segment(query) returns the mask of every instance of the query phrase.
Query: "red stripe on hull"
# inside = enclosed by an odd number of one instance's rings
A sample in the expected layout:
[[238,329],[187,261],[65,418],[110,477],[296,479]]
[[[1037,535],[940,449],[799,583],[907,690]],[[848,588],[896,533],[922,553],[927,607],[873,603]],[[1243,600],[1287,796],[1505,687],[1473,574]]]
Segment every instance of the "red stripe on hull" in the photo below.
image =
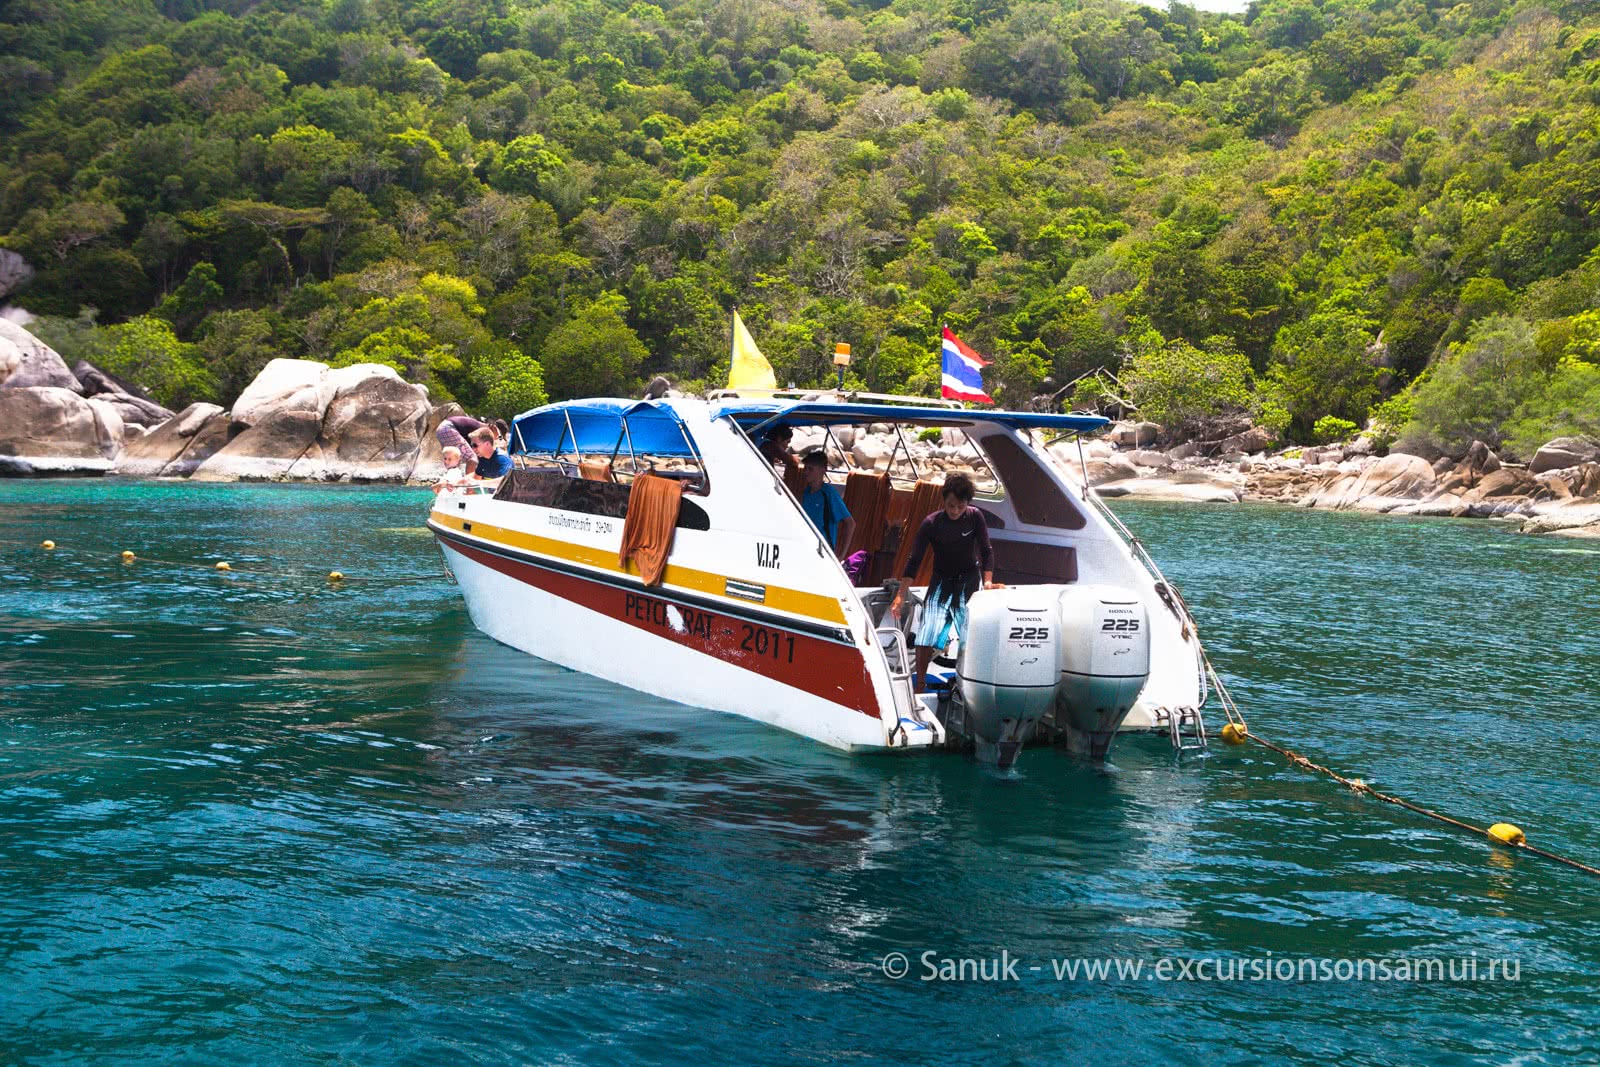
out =
[[469,559],[523,583],[679,645],[878,719],[878,706],[863,655],[859,649],[774,625],[752,622],[677,601],[657,590],[627,589],[475,549],[453,539],[447,547]]

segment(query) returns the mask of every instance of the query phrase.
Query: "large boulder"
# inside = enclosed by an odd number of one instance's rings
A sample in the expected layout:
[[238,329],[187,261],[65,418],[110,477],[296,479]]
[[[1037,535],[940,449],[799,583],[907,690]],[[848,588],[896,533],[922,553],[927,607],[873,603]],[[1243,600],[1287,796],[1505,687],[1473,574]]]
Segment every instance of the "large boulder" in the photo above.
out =
[[1113,426],[1107,435],[1114,444],[1122,448],[1144,448],[1154,444],[1160,433],[1160,426],[1151,422],[1121,422]]
[[1600,498],[1600,462],[1592,462],[1570,472],[1567,479],[1573,498],[1588,499]]
[[1116,481],[1096,490],[1101,496],[1120,497],[1196,503],[1238,503],[1241,499],[1240,490],[1220,480],[1187,478],[1187,479],[1154,477]]
[[1277,460],[1275,465],[1261,464],[1251,468],[1246,494],[1256,498],[1285,502],[1298,500],[1306,495],[1314,484],[1315,476],[1306,473],[1299,464],[1299,460]]
[[1436,480],[1432,465],[1420,457],[1396,453],[1358,468],[1353,464],[1329,474],[1300,501],[1301,506],[1386,512],[1422,500],[1436,489]]
[[[1086,463],[1087,478],[1091,486],[1098,486],[1130,479],[1138,479],[1141,470],[1123,456],[1114,456],[1106,459],[1088,459]],[[1075,463],[1071,466],[1076,469]]]
[[[113,459],[123,446],[128,436],[127,426],[117,406],[100,397],[91,397],[84,400],[94,412],[97,421],[104,429],[107,442],[104,452],[105,458]],[[142,435],[142,428],[136,428],[134,436]]]
[[148,430],[164,423],[172,418],[174,413],[154,401],[136,386],[121,378],[103,371],[88,362],[80,360],[73,365],[72,374],[80,384],[84,396],[106,402],[114,406],[118,416],[125,426]]
[[[1081,454],[1086,459],[1108,459],[1117,454],[1110,442],[1100,438],[1089,440],[1065,439],[1055,441],[1047,446],[1048,453],[1061,463],[1069,463],[1076,466]],[[949,448],[938,454],[950,459],[959,458],[970,460],[973,454],[971,448]]]
[[72,365],[71,372],[81,385],[83,394],[89,396],[108,394],[117,394],[135,397],[149,401],[152,397],[133,383],[119,376],[107,372],[84,360],[79,360]]
[[1366,467],[1356,485],[1356,498],[1372,497],[1411,500],[1420,499],[1435,487],[1435,477],[1431,465],[1419,457],[1400,454],[1379,459]]
[[1167,453],[1156,451],[1139,449],[1130,451],[1125,454],[1128,461],[1139,467],[1158,469],[1167,469],[1173,467],[1173,460]]
[[858,466],[866,470],[886,470],[896,447],[894,440],[886,435],[876,434],[857,434],[850,450],[853,458]]
[[1433,468],[1438,479],[1435,495],[1465,495],[1475,488],[1485,477],[1501,470],[1501,462],[1498,456],[1482,441],[1474,441],[1462,459],[1449,467],[1441,463],[1435,463]]
[[58,387],[26,387],[0,390],[0,474],[14,475],[77,474],[101,474],[110,469],[110,458],[120,443],[122,428],[120,421],[112,422],[113,416],[69,389]]
[[356,481],[405,481],[411,474],[425,439],[432,438],[436,423],[430,424],[431,410],[425,386],[408,384],[390,366],[363,364],[332,371],[328,377],[335,393],[326,411],[319,436],[289,470],[288,477],[297,479]]
[[233,421],[245,427],[256,427],[283,413],[313,414],[319,421],[334,396],[336,387],[327,364],[306,360],[277,358],[270,361],[236,400],[231,411]]
[[220,408],[211,413],[203,413],[196,409],[211,409],[216,405],[193,405],[185,411],[189,414],[193,429],[183,450],[161,470],[161,477],[188,477],[228,443],[236,430],[228,411]]
[[1554,439],[1539,448],[1529,465],[1530,472],[1536,474],[1572,467],[1600,460],[1600,443],[1588,437],[1563,437]]
[[1533,513],[1523,528],[1526,533],[1556,533],[1586,536],[1600,536],[1600,462],[1591,462],[1566,472],[1561,478],[1551,479],[1551,483],[1560,482],[1566,493],[1550,493],[1550,499],[1530,504],[1527,510]]
[[283,479],[318,438],[322,429],[321,413],[288,407],[267,415],[232,438],[194,470],[191,476],[195,481],[271,481]]
[[0,388],[29,388],[44,387],[65,389],[77,394],[83,392],[80,383],[57,353],[21,326],[5,318],[0,318]]
[[1525,470],[1503,467],[1483,477],[1467,499],[1478,501],[1515,496],[1526,496],[1539,493],[1543,488],[1542,483]]
[[112,469],[115,474],[137,477],[154,477],[166,473],[196,442],[196,437],[210,426],[215,439],[215,424],[220,421],[222,436],[201,458],[193,460],[186,474],[225,443],[229,417],[224,409],[214,404],[197,403],[187,407],[180,413],[136,440],[127,443],[115,459]]
[[1252,426],[1247,429],[1224,439],[1215,447],[1215,451],[1225,454],[1235,452],[1248,454],[1263,451],[1272,446],[1274,440],[1273,435],[1266,429],[1256,426]]
[[114,409],[124,424],[145,431],[161,425],[173,418],[174,413],[153,401],[125,394],[111,393],[100,393],[90,397],[95,402]]

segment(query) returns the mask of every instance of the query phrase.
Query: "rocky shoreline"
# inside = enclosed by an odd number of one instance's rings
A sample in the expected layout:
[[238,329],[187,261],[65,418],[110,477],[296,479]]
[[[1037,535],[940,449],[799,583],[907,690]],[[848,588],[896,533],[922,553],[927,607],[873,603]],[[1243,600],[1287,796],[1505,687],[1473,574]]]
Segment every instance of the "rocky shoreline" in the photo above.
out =
[[1057,444],[1050,451],[1074,477],[1086,477],[1102,496],[1215,503],[1266,502],[1304,507],[1401,515],[1496,519],[1517,525],[1524,532],[1600,537],[1600,445],[1580,439],[1559,439],[1543,446],[1527,466],[1505,462],[1482,442],[1475,442],[1461,458],[1442,457],[1432,462],[1420,456],[1399,453],[1377,456],[1366,439],[1330,447],[1240,452],[1239,444],[1265,444],[1267,435],[1208,443],[1186,442],[1164,452],[1152,449],[1161,431],[1156,425],[1123,423],[1101,439],[1083,444],[1084,465],[1080,466],[1076,445]]
[[430,483],[443,474],[442,459],[434,431],[446,416],[462,413],[459,405],[432,405],[425,386],[408,384],[390,367],[368,363],[334,370],[319,361],[273,359],[228,409],[200,402],[174,413],[85,362],[69,369],[60,356],[17,325],[0,320],[0,476],[123,476],[211,481],[268,481]]
[[[276,481],[429,484],[443,472],[435,431],[442,419],[462,410],[455,404],[433,405],[424,386],[408,384],[389,366],[366,364],[336,369],[308,360],[273,359],[229,409],[197,403],[175,413],[85,362],[72,367],[21,327],[0,318],[0,476],[119,476],[207,481]],[[1098,439],[1052,443],[1049,454],[1071,478],[1088,481],[1103,496],[1205,503],[1270,502],[1304,507],[1404,515],[1495,518],[1528,532],[1600,537],[1600,444],[1580,438],[1549,442],[1527,466],[1506,462],[1478,442],[1462,457],[1435,460],[1399,453],[1377,456],[1368,438],[1328,447],[1272,450],[1270,434],[1248,424],[1229,426],[1210,439],[1167,442],[1156,424],[1123,422]],[[922,475],[969,469],[961,432],[947,429],[932,439],[905,439]],[[859,467],[888,468],[901,441],[884,426],[834,432]],[[794,444],[820,443],[820,435],[801,434]]]

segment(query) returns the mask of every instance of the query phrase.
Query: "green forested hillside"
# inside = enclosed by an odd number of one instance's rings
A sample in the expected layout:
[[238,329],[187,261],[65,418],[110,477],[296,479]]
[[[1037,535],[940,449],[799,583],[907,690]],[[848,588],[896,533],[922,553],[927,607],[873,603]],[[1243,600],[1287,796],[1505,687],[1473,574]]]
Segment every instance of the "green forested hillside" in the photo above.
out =
[[1044,3],[997,0],[612,0],[14,0],[1,4],[0,233],[39,273],[14,300],[45,319],[33,327],[69,356],[87,356],[139,380],[167,402],[231,398],[272,355],[390,364],[475,408],[506,414],[550,397],[631,390],[645,374],[713,384],[726,371],[728,315],[736,305],[785,381],[822,381],[834,340],[855,346],[854,378],[879,390],[935,391],[940,322],[995,358],[991,382],[1014,405],[1101,365],[1118,370],[1150,415],[1170,421],[1236,407],[1302,441],[1369,418],[1446,449],[1477,437],[1523,452],[1556,432],[1600,430],[1600,20],[1583,1],[1439,3],[1411,0],[1263,0],[1238,17],[1101,0]]

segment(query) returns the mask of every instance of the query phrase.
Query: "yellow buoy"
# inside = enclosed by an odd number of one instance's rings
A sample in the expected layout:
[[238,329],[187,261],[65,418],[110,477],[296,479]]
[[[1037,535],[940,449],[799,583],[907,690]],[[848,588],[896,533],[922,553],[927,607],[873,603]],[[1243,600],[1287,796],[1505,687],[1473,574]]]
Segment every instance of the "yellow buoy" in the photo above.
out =
[[225,561],[220,561],[215,564],[215,569],[218,571],[231,571],[231,567],[229,563]]
[[46,539],[41,544],[41,548],[47,551],[54,550],[56,546],[55,541]]
[[1526,836],[1520,828],[1512,824],[1506,823],[1497,823],[1488,828],[1488,834],[1497,841],[1507,845],[1521,845],[1526,843]]
[[132,564],[137,558],[134,552],[130,550],[125,550],[121,552],[121,559],[124,564]]
[[1238,745],[1245,743],[1248,736],[1248,730],[1246,726],[1237,723],[1229,722],[1222,727],[1221,736],[1226,743]]
[[335,570],[328,573],[328,580],[331,582],[337,582],[344,579],[344,575],[339,571]]

